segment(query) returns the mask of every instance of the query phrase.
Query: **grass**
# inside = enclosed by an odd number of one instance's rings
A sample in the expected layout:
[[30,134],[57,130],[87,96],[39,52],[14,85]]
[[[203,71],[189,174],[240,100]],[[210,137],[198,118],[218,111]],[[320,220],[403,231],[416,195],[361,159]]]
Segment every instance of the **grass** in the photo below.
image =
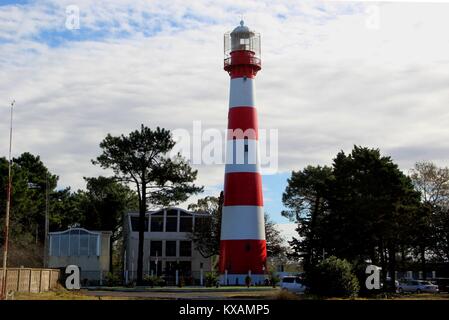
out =
[[[39,293],[15,293],[13,299],[16,300],[145,300],[178,299],[181,295],[186,299],[195,299],[199,292],[181,292],[174,290],[170,292],[163,292],[160,294],[151,290],[143,292],[116,291],[112,292],[104,291],[90,292],[85,290],[77,291],[68,291],[64,289],[59,290]],[[424,293],[422,294],[402,294],[378,295],[370,297],[344,298],[327,298],[319,297],[307,294],[300,294],[300,295],[283,290],[275,290],[264,287],[265,291],[257,290],[242,290],[241,286],[236,288],[218,292],[209,291],[210,298],[229,299],[259,299],[282,300],[317,300],[321,299],[326,300],[402,300],[449,300],[449,293],[431,294]],[[151,296],[145,296],[145,292],[152,294]],[[209,292],[203,289],[203,294]],[[207,294],[201,298],[207,298]]]
[[53,291],[37,293],[20,293],[18,292],[14,294],[14,300],[137,300],[141,298],[129,297],[125,297],[91,296],[87,295],[82,291],[73,291],[59,290],[57,291]]
[[289,292],[285,290],[282,290],[273,296],[275,300],[393,300],[449,300],[449,293],[441,293],[437,294],[427,293],[418,294],[414,293],[398,294],[381,294],[373,296],[365,297],[346,298],[338,297],[322,297],[310,294],[300,294],[300,295]]
[[297,294],[285,290],[281,290],[272,298],[275,300],[300,300],[304,299],[303,297]]
[[412,294],[394,295],[385,299],[389,300],[449,300],[449,293],[441,293],[437,294],[427,293],[423,293],[421,294]]
[[162,286],[164,287],[157,286],[151,287],[147,286],[133,287],[121,287],[123,286],[111,287],[104,286],[102,287],[91,287],[87,290],[115,291],[131,292],[146,291],[221,291],[264,291],[274,289],[270,286],[251,286],[249,289],[245,286],[228,286],[212,287],[190,286],[179,287],[175,286]]
[[[13,300],[146,300],[177,299],[181,297],[188,299],[194,299],[198,297],[205,299],[208,297],[217,299],[272,299],[278,290],[267,288],[256,288],[235,287],[224,290],[189,290],[189,288],[176,288],[179,289],[184,289],[184,291],[176,290],[156,290],[156,288],[147,290],[136,290],[132,291],[128,288],[119,291],[117,287],[115,290],[98,290],[92,291],[83,289],[79,291],[70,291],[63,289],[53,291],[38,293],[23,293],[15,292]],[[215,288],[206,288],[209,289],[217,289]]]

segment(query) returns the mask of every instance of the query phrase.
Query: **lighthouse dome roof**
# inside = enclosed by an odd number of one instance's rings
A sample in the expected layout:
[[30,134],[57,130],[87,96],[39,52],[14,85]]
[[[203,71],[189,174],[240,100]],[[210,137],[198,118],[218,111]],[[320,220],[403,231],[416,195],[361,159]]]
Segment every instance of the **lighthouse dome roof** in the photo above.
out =
[[235,28],[234,29],[231,33],[231,34],[242,33],[250,33],[250,29],[245,25],[244,26],[244,22],[242,19],[240,22],[240,25]]

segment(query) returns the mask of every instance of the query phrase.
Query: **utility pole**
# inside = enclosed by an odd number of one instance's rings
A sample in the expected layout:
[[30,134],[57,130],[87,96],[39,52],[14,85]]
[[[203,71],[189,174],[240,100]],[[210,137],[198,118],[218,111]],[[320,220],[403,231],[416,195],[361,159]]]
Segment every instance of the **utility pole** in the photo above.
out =
[[12,165],[11,154],[12,147],[13,117],[13,108],[15,104],[15,100],[12,100],[10,107],[10,131],[9,148],[8,179],[7,193],[6,206],[5,227],[4,231],[5,235],[4,237],[3,258],[2,288],[1,293],[1,299],[4,300],[6,299],[7,269],[8,244],[9,242],[9,220],[10,214],[11,194],[12,180],[11,169]]
[[48,261],[47,263],[48,255],[48,243],[49,223],[49,189],[48,172],[46,172],[46,191],[45,196],[46,194],[45,203],[45,228],[44,233],[45,231],[44,240],[44,248],[43,263],[43,267],[46,268],[48,267]]

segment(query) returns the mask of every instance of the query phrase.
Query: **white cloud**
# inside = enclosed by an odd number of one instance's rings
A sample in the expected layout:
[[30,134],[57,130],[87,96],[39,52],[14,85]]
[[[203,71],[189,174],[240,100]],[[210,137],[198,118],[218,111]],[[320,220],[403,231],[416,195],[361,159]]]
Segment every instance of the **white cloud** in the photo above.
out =
[[292,223],[277,223],[279,224],[275,224],[275,228],[280,232],[281,236],[284,240],[284,243],[287,245],[289,241],[290,241],[294,238],[298,238],[298,234],[296,230],[297,226],[296,224]]
[[[271,1],[235,1],[224,3],[220,1],[81,1],[40,1],[18,6],[0,6],[0,103],[6,107],[0,108],[0,154],[7,155],[9,99],[16,98],[14,155],[27,151],[38,154],[60,178],[61,186],[84,187],[82,177],[105,173],[89,161],[100,153],[98,144],[107,133],[118,134],[130,132],[143,123],[151,127],[184,128],[191,131],[193,121],[201,120],[204,127],[225,129],[227,117],[228,77],[222,69],[222,33],[234,27],[242,14],[247,23],[262,33],[263,68],[257,80],[260,127],[279,129],[279,163],[281,172],[298,169],[308,164],[328,163],[339,150],[349,151],[354,143],[378,148],[394,158],[406,170],[419,160],[432,160],[441,165],[449,165],[449,123],[448,106],[449,42],[443,37],[449,23],[446,18],[449,10],[448,4],[380,4],[379,29],[367,29],[365,7],[372,4],[305,1],[280,1],[273,5]],[[198,183],[208,186],[206,193],[217,193],[223,178],[223,166],[200,166]],[[72,32],[64,29],[65,7],[69,4],[79,5],[81,12],[81,30]]]

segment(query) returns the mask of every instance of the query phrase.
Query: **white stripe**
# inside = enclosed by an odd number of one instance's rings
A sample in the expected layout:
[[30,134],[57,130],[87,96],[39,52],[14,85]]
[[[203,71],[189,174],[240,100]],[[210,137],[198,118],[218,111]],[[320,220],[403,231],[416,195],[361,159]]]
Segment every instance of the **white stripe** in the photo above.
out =
[[226,164],[225,169],[225,175],[226,173],[241,172],[260,172],[260,165],[256,164]]
[[221,240],[243,240],[247,239],[252,240],[265,240],[264,215],[263,207],[255,206],[224,206],[223,209],[221,231]]
[[238,106],[255,106],[255,83],[254,79],[249,78],[245,78],[237,78],[231,79],[230,88],[230,93],[229,106],[230,108]]
[[[233,140],[227,140],[226,155],[226,172],[258,172],[260,168],[260,158],[258,144],[258,140],[244,139],[237,139]],[[247,152],[245,152],[245,143],[247,146]]]

